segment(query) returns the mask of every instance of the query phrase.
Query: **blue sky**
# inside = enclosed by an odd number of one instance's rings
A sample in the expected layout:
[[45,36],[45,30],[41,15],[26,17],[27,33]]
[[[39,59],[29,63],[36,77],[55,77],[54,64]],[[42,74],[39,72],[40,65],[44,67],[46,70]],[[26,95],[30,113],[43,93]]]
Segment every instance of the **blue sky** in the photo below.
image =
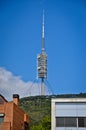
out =
[[[50,84],[55,95],[56,94],[71,93],[75,93],[86,92],[86,1],[84,0],[6,0],[1,0],[0,3],[0,67],[6,71],[7,72],[8,71],[14,75],[14,77],[20,77],[21,80],[26,83],[28,82],[32,82],[36,79],[37,75],[37,54],[41,53],[41,44],[42,38],[41,40],[42,32],[42,11],[44,7],[45,13],[45,46],[46,52],[48,56],[48,73],[47,80]],[[3,84],[3,88],[4,90],[4,86]],[[2,81],[1,79],[0,82]]]

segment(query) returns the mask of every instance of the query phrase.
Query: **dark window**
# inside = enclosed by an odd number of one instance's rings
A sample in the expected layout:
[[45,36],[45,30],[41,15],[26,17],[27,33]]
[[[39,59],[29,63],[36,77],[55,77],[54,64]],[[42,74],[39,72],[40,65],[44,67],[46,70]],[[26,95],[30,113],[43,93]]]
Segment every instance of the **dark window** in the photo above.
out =
[[56,127],[64,127],[64,119],[65,118],[60,117],[56,118]]
[[86,116],[84,119],[84,127],[86,127]]
[[26,122],[24,122],[24,130],[29,130],[29,124]]
[[68,117],[66,118],[65,119],[65,127],[76,127],[77,125],[77,119],[74,117]]
[[56,127],[76,127],[77,125],[77,119],[74,117],[57,117],[56,120]]
[[77,127],[77,120],[78,122],[78,127],[86,127],[86,117],[56,117],[56,127]]
[[0,124],[3,122],[4,118],[4,116],[0,116]]
[[84,117],[79,117],[78,120],[78,126],[81,127],[86,127],[86,118]]

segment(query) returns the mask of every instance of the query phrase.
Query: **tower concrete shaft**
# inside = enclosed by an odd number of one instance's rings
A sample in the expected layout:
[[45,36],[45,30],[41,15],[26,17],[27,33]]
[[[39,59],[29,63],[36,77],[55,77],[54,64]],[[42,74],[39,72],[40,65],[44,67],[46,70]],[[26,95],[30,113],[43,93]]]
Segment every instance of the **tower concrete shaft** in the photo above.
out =
[[44,85],[44,78],[42,78],[41,85],[41,94],[43,97],[45,93],[44,90],[45,92]]
[[38,78],[41,78],[41,95],[44,95],[45,94],[44,90],[45,92],[44,87],[44,79],[47,78],[47,56],[45,52],[45,48],[44,41],[45,43],[44,29],[44,12],[43,10],[43,14],[42,25],[42,49],[41,54],[39,54],[37,58],[38,60],[38,68],[37,66],[38,74]]

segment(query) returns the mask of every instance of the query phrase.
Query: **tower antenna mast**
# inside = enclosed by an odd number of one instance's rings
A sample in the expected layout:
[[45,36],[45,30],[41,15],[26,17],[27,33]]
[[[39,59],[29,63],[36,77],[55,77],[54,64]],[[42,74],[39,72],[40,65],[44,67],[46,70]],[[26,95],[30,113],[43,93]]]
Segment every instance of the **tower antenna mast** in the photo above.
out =
[[45,44],[44,30],[44,11],[43,9],[43,13],[42,26],[42,51],[40,55],[39,53],[37,58],[38,60],[38,64],[37,68],[38,72],[38,78],[41,78],[41,95],[45,95],[45,94],[44,90],[45,91],[44,87],[45,89],[44,84],[44,79],[47,78],[47,56],[45,52],[45,46],[44,42]]
[[42,52],[43,52],[45,48],[44,47],[44,11],[43,9],[43,14],[42,27]]

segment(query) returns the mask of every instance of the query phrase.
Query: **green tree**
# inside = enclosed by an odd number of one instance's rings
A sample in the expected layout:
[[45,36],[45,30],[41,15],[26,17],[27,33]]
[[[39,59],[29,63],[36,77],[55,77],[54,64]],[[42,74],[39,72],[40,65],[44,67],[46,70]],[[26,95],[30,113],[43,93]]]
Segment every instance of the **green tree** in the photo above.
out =
[[36,126],[33,125],[30,129],[31,130],[45,130],[43,129],[41,124],[40,124]]
[[30,130],[51,130],[51,120],[50,116],[45,116],[42,120],[40,124],[36,126],[33,125]]
[[44,130],[51,130],[51,120],[50,116],[45,116],[42,120],[42,128],[44,128]]

